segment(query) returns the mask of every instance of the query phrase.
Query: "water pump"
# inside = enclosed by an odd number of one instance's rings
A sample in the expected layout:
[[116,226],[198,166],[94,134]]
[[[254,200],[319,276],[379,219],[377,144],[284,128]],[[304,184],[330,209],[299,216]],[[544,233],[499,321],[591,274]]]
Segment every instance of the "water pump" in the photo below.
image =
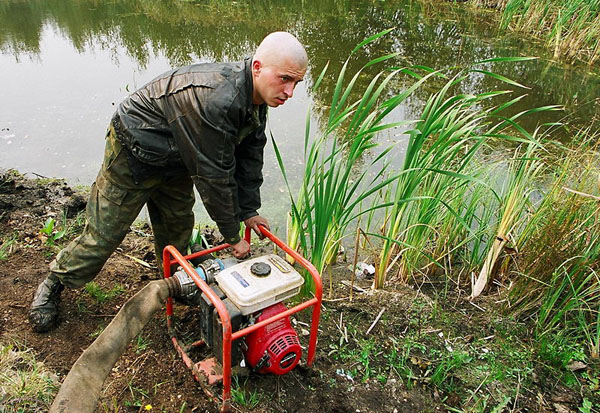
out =
[[[280,375],[284,374],[292,370],[298,363],[301,357],[301,348],[297,333],[291,326],[288,318],[283,318],[268,325],[250,334],[246,340],[248,347],[245,355],[249,364],[260,373],[272,373]],[[279,303],[265,309],[258,318],[258,322],[282,312],[286,309],[284,305]]]
[[[232,261],[225,261],[210,258],[202,261],[195,269],[197,274],[202,278],[225,305],[229,314],[234,332],[283,312],[287,309],[282,301],[297,294],[304,281],[301,275],[282,258],[274,254],[270,254],[232,265]],[[232,343],[232,363],[236,365],[242,363],[261,373],[285,374],[297,365],[301,357],[301,348],[297,333],[291,326],[289,317],[284,317],[258,329],[242,339]],[[201,313],[199,330],[204,343],[214,350],[218,361],[222,364],[222,327],[216,309],[208,297],[196,285],[191,277],[180,267],[174,274],[182,287],[182,302],[198,307]]]
[[[222,261],[214,258],[209,254],[231,247],[224,244],[183,257],[173,246],[167,246],[163,253],[163,271],[166,279],[171,277],[171,267],[177,263],[180,268],[172,275],[178,279],[178,299],[189,305],[197,307],[200,313],[198,329],[201,339],[188,345],[182,345],[174,327],[172,298],[167,298],[167,326],[174,346],[206,394],[214,400],[218,400],[207,386],[222,382],[223,390],[221,412],[231,412],[231,382],[232,366],[249,367],[259,373],[286,374],[299,364],[302,356],[302,349],[298,335],[291,325],[289,316],[303,310],[312,308],[312,315],[306,360],[306,365],[311,366],[315,356],[322,295],[321,277],[312,264],[284,243],[264,227],[260,227],[262,234],[289,255],[311,276],[314,289],[313,296],[288,309],[283,301],[298,294],[304,282],[303,277],[281,257],[275,254],[269,254],[241,262]],[[209,345],[214,356],[195,363],[186,352],[193,346]],[[201,257],[203,261],[195,267],[189,262]],[[245,240],[250,243],[250,229],[246,227]]]

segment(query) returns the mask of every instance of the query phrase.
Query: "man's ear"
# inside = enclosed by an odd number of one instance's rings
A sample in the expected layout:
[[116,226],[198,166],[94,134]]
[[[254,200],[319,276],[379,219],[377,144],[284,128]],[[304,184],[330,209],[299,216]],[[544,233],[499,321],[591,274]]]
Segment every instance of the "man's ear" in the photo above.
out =
[[255,75],[259,74],[262,67],[262,65],[260,61],[258,60],[254,60],[252,63],[252,71]]

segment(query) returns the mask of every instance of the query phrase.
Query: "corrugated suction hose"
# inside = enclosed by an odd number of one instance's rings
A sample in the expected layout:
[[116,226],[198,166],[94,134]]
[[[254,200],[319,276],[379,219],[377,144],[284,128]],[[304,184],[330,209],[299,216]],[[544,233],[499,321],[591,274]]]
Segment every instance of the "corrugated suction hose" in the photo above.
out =
[[85,350],[75,363],[64,381],[50,409],[50,413],[93,413],[95,409],[104,381],[118,359],[125,350],[130,342],[152,318],[155,312],[162,308],[168,297],[178,297],[181,293],[181,286],[175,277],[151,282],[125,303],[119,312],[98,338]]

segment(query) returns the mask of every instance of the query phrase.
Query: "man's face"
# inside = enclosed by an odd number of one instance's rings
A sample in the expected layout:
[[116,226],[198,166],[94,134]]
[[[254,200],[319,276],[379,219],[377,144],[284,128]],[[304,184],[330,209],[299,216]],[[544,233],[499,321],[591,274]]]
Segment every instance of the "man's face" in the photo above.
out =
[[302,81],[306,71],[306,67],[297,63],[291,59],[285,59],[278,63],[263,64],[259,61],[254,61],[252,66],[254,87],[253,100],[253,104],[261,104],[265,103],[271,107],[277,107],[285,103],[285,101],[293,96],[294,89],[299,82]]

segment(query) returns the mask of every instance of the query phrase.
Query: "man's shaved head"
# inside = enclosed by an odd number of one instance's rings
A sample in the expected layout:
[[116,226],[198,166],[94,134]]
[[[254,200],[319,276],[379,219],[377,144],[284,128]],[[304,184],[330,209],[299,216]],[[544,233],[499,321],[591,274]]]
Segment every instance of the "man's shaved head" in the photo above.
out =
[[301,43],[292,35],[286,32],[275,32],[266,36],[258,47],[252,59],[253,99],[253,104],[266,104],[272,107],[276,107],[285,103],[292,95],[297,84],[302,81],[307,70],[308,60],[306,52]]
[[287,32],[273,32],[265,37],[256,50],[253,60],[261,61],[263,65],[277,64],[286,59],[290,59],[298,65],[306,68],[308,62],[308,58],[304,48],[297,38]]

